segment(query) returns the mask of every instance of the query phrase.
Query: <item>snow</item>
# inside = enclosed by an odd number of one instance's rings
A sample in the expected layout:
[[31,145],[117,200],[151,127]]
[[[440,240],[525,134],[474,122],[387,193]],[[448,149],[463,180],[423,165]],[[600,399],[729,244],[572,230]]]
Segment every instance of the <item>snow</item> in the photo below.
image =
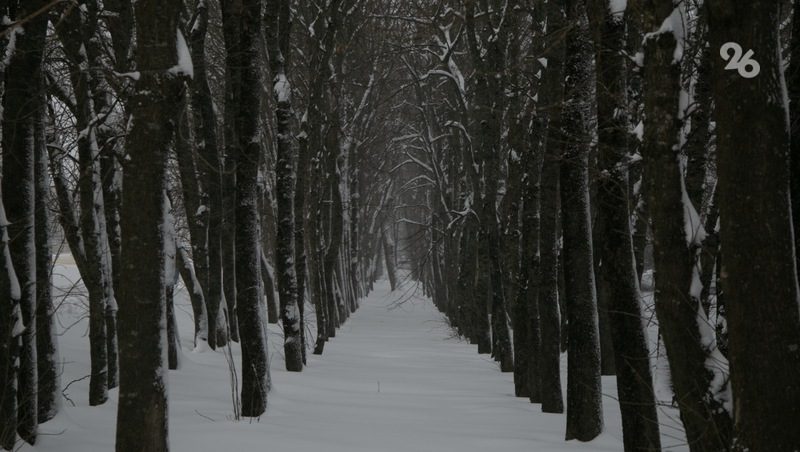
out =
[[284,73],[279,73],[276,77],[274,84],[274,91],[276,99],[278,103],[287,103],[291,102],[291,87],[287,78]]
[[707,233],[704,227],[700,216],[692,202],[688,194],[685,183],[686,160],[686,156],[679,156],[678,161],[680,172],[681,194],[684,213],[684,230],[687,246],[695,245],[700,246],[707,236]]
[[[2,246],[3,254],[0,258],[4,259],[5,268],[7,269],[7,276],[10,286],[10,296],[11,300],[19,301],[21,297],[21,289],[13,264],[8,243],[9,239],[8,232],[6,228],[10,223],[7,218],[3,204],[0,201],[0,231],[2,231],[2,235],[0,237],[0,248]],[[18,321],[21,321],[21,317],[18,317]],[[18,327],[15,325],[14,330]]]
[[[269,396],[268,412],[258,420],[233,421],[228,365],[223,351],[209,351],[202,341],[194,352],[185,354],[182,369],[168,372],[171,451],[192,452],[212,450],[270,450],[345,452],[428,452],[611,451],[623,450],[620,418],[614,377],[603,377],[604,402],[606,431],[591,443],[564,442],[566,416],[541,413],[540,406],[514,396],[513,375],[501,373],[489,355],[478,355],[475,347],[454,337],[445,320],[430,301],[417,295],[410,283],[391,293],[386,281],[379,281],[374,292],[361,302],[361,307],[326,346],[324,356],[308,355],[310,365],[301,373],[285,372],[282,361],[283,335],[279,325],[269,325],[273,389]],[[83,452],[89,450],[113,450],[118,390],[110,390],[108,403],[99,407],[88,407],[88,379],[73,383],[67,392],[76,407],[68,403],[55,419],[40,426],[41,435],[35,447],[23,446],[22,451]],[[89,368],[88,340],[84,335],[87,320],[80,320],[75,327],[62,331],[85,313],[79,295],[67,300],[58,311],[65,383],[85,376]],[[670,407],[660,407],[664,446],[670,450],[686,450],[683,434],[676,430],[677,412]],[[183,346],[192,350],[191,307],[184,288],[176,291],[176,313]],[[59,263],[55,268],[56,284],[66,292],[78,276],[74,264]],[[236,343],[230,348],[237,368],[240,364],[241,350]],[[313,319],[313,308],[307,304],[307,318]],[[562,360],[563,375],[566,379],[566,359]]]
[[627,0],[609,0],[609,11],[614,19],[618,21],[623,19],[624,15],[627,5]]
[[190,52],[185,39],[180,29],[177,29],[177,41],[176,41],[178,61],[177,65],[169,69],[169,72],[174,75],[183,75],[193,79],[194,75],[194,70]]
[[[0,61],[0,71],[5,71],[5,69],[9,64],[16,50],[16,41],[18,36],[24,34],[24,27],[17,25],[12,28],[6,32],[8,35],[8,41],[6,44],[5,52],[3,56],[2,61]],[[7,16],[3,16],[4,23],[8,18]]]
[[697,309],[697,322],[703,348],[707,353],[706,359],[704,363],[707,370],[713,375],[710,385],[709,392],[716,401],[720,403],[723,409],[729,414],[733,415],[732,397],[729,374],[729,364],[727,358],[722,354],[717,345],[715,329],[707,317],[704,311],[698,304]]
[[[685,2],[680,2],[680,4],[674,8],[670,15],[664,19],[659,29],[656,31],[645,34],[644,41],[645,42],[661,34],[668,33],[672,33],[676,42],[674,51],[672,64],[678,64],[682,60],[687,32],[688,28],[687,23],[687,14]],[[643,67],[644,54],[637,53],[634,59],[636,63],[639,67]],[[608,0],[611,2],[623,2],[626,0]]]

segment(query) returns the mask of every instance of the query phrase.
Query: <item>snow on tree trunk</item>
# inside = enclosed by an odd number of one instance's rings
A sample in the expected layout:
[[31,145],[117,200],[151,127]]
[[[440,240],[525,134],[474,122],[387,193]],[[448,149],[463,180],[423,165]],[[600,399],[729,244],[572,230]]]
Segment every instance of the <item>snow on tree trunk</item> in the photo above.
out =
[[693,451],[720,450],[728,448],[731,423],[724,406],[716,400],[715,388],[711,387],[713,374],[706,366],[712,352],[705,343],[697,317],[703,312],[699,302],[699,289],[695,295],[692,289],[695,274],[696,239],[691,229],[687,232],[686,211],[691,202],[685,194],[678,157],[680,120],[679,115],[680,65],[683,31],[680,9],[674,9],[671,0],[661,0],[653,3],[646,12],[645,29],[654,31],[644,39],[645,120],[643,147],[645,192],[652,221],[656,312],[670,367],[673,387],[690,447]]
[[77,145],[79,177],[78,186],[80,213],[77,224],[82,240],[84,264],[81,275],[89,295],[89,307],[91,371],[89,401],[92,406],[103,404],[108,398],[109,374],[110,367],[109,344],[113,344],[107,330],[107,320],[108,308],[114,304],[110,264],[105,253],[108,247],[103,209],[103,199],[98,162],[99,152],[94,123],[97,113],[92,93],[95,82],[90,67],[90,60],[86,50],[88,43],[92,37],[97,19],[96,4],[91,7],[82,8],[80,14],[68,15],[64,21],[64,25],[57,30],[67,59],[74,70],[70,72],[70,78],[75,97],[76,128],[79,132]]
[[746,79],[736,71],[726,71],[723,58],[715,58],[714,87],[717,125],[720,231],[723,247],[721,279],[725,292],[729,338],[730,375],[733,395],[734,433],[733,449],[739,451],[800,450],[800,431],[795,427],[800,414],[800,315],[790,200],[790,171],[787,162],[790,150],[789,100],[784,75],[785,64],[781,57],[779,3],[760,0],[747,2],[720,1],[709,4],[711,45],[714,50],[729,42],[735,42],[747,52],[752,51],[761,71],[755,78]]
[[176,259],[176,263],[177,269],[189,295],[192,307],[195,331],[194,338],[194,342],[195,348],[199,346],[201,342],[208,342],[208,318],[205,300],[201,284],[195,273],[195,268],[187,250],[187,245],[179,245],[177,250]]
[[[48,175],[47,137],[45,132],[47,111],[43,107],[35,125],[35,204],[36,276],[37,304],[36,309],[36,331],[38,390],[38,422],[42,423],[52,419],[60,408],[61,392],[60,377],[61,373],[56,332],[55,311],[52,296],[52,258],[50,245],[50,179]],[[41,94],[41,105],[46,105],[46,98]]]
[[168,451],[168,415],[166,358],[167,354],[164,257],[166,206],[164,195],[166,188],[166,166],[168,151],[173,139],[180,103],[180,82],[175,70],[178,59],[178,21],[180,2],[172,0],[140,0],[135,3],[137,55],[136,66],[141,76],[135,84],[129,107],[131,122],[126,142],[127,158],[125,166],[123,199],[121,216],[122,232],[122,265],[119,302],[120,383],[116,435],[116,452]]
[[198,0],[196,21],[191,33],[191,56],[194,72],[192,80],[192,100],[196,116],[194,122],[198,159],[198,168],[203,189],[202,203],[194,214],[196,221],[204,223],[199,229],[205,229],[208,262],[206,265],[199,254],[197,263],[198,275],[204,293],[207,306],[208,326],[208,345],[213,349],[224,346],[227,342],[227,333],[222,312],[223,293],[221,243],[223,208],[221,175],[222,165],[218,144],[217,123],[214,104],[208,80],[205,43],[208,26],[208,7],[205,0]]
[[275,99],[276,131],[277,138],[275,171],[276,175],[275,196],[277,200],[277,228],[275,240],[275,260],[281,316],[284,335],[284,351],[286,370],[298,372],[303,370],[302,342],[300,335],[302,327],[299,314],[297,280],[294,255],[295,243],[294,191],[295,179],[293,139],[291,125],[293,115],[292,106],[292,86],[287,76],[284,55],[290,53],[292,49],[281,47],[281,37],[290,34],[290,19],[289,2],[285,0],[268,5],[266,19],[271,71],[273,78],[273,94]]
[[231,324],[238,322],[242,352],[242,385],[241,390],[242,416],[258,417],[266,410],[268,386],[267,381],[268,366],[266,336],[266,321],[260,270],[260,218],[258,210],[258,177],[261,142],[258,129],[261,85],[257,43],[260,37],[261,15],[261,0],[244,0],[237,9],[227,4],[223,11],[224,24],[228,30],[227,43],[229,68],[228,93],[236,93],[235,103],[227,107],[231,109],[227,119],[232,120],[233,134],[238,141],[234,164],[236,176],[235,211],[235,274],[236,314],[239,319],[233,319],[234,312],[229,312]]
[[261,276],[266,298],[268,323],[273,324],[278,324],[280,320],[278,310],[279,312],[277,291],[275,282],[274,271],[271,264],[267,259],[266,254],[262,248],[261,257]]
[[[201,183],[198,176],[197,159],[194,147],[195,139],[189,119],[190,113],[188,106],[189,95],[185,94],[182,98],[181,109],[175,141],[175,150],[180,180],[182,199],[189,236],[189,244],[182,243],[178,246],[176,265],[189,293],[193,311],[195,346],[198,339],[208,342],[208,318],[205,303],[205,288],[200,281],[207,283],[208,279],[208,207],[207,209],[208,197],[206,193],[201,192]],[[195,120],[202,123],[202,117],[198,114]]]
[[628,194],[628,164],[629,154],[627,104],[627,87],[625,59],[621,52],[624,47],[626,16],[614,15],[607,0],[594,0],[588,3],[590,21],[595,37],[595,55],[597,67],[596,85],[599,147],[598,160],[599,178],[597,192],[598,214],[596,222],[596,234],[603,238],[598,247],[599,254],[596,258],[601,261],[607,280],[608,311],[616,361],[618,395],[622,417],[623,439],[626,450],[659,450],[661,446],[646,331],[642,322],[641,298],[633,254]]
[[[43,106],[39,91],[42,85],[42,64],[47,24],[46,17],[40,17],[18,24],[6,30],[10,33],[6,62],[2,125],[2,194],[7,218],[2,219],[7,228],[9,240],[8,247],[21,291],[18,298],[24,329],[21,333],[19,352],[11,355],[19,358],[19,366],[17,372],[17,430],[21,438],[31,444],[35,443],[37,431],[38,392],[36,330],[36,301],[35,194],[35,125],[39,120]],[[22,20],[44,5],[44,1],[38,0],[17,6],[15,19]]]
[[19,365],[19,356],[20,336],[24,329],[19,304],[21,289],[13,265],[9,248],[8,221],[5,214],[2,198],[0,198],[0,297],[4,300],[0,304],[0,447],[10,451],[15,447],[17,435],[17,377]]

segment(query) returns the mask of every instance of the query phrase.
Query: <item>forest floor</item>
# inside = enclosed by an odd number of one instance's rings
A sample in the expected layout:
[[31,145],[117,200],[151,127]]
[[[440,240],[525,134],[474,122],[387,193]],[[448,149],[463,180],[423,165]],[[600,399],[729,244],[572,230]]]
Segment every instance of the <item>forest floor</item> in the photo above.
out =
[[[282,335],[278,325],[269,325],[273,388],[267,413],[259,419],[233,419],[229,364],[224,352],[193,351],[191,310],[184,290],[175,299],[183,350],[182,368],[169,373],[170,444],[172,452],[231,451],[420,452],[622,451],[622,436],[614,377],[603,377],[606,432],[590,443],[564,442],[565,416],[542,414],[539,406],[514,396],[513,375],[501,373],[489,356],[477,354],[475,347],[453,336],[443,316],[410,286],[392,293],[385,282],[377,283],[375,290],[326,346],[324,356],[309,355],[308,367],[301,373],[289,374],[283,368]],[[109,402],[100,407],[88,407],[88,378],[89,360],[85,296],[78,282],[77,269],[64,259],[56,267],[56,286],[69,293],[59,311],[60,344],[64,370],[61,387],[69,385],[64,391],[63,409],[55,419],[40,426],[40,438],[35,447],[25,446],[20,450],[70,452],[113,451],[118,390],[111,390]],[[676,429],[675,410],[660,409],[664,450],[685,450],[681,432]],[[239,365],[240,348],[235,344],[230,348],[235,364]]]

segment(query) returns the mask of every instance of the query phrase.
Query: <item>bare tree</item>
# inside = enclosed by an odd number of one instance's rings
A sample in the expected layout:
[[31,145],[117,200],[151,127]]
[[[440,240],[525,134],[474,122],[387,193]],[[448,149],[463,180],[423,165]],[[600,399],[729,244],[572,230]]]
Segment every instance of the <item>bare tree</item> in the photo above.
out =
[[[730,53],[731,43],[753,52],[760,69],[755,79],[743,77],[747,72],[725,70],[725,59],[715,59],[714,84],[715,116],[717,120],[720,227],[724,250],[722,258],[722,282],[725,288],[730,339],[731,379],[735,417],[733,450],[790,450],[800,448],[800,432],[788,425],[800,415],[800,349],[800,312],[798,308],[797,270],[793,250],[789,168],[790,140],[789,108],[781,52],[779,2],[752,1],[745,4],[723,1],[708,4],[712,48]],[[746,58],[740,64],[750,63]]]
[[127,156],[124,172],[122,213],[122,274],[119,310],[120,382],[116,437],[116,451],[169,451],[168,436],[166,372],[164,358],[166,347],[164,326],[166,322],[163,225],[167,208],[164,196],[166,188],[166,161],[169,147],[173,139],[180,102],[180,74],[190,75],[191,69],[185,39],[178,30],[180,1],[138,0],[135,5],[137,36],[136,66],[138,75],[129,107],[131,126],[126,142]]
[[[8,7],[15,12],[15,23],[5,30],[12,35],[13,44],[9,43],[10,54],[6,61],[2,122],[2,193],[6,216],[2,221],[8,225],[8,247],[21,291],[18,296],[21,319],[25,329],[21,333],[21,342],[17,353],[11,352],[10,358],[18,357],[16,416],[10,415],[9,420],[17,422],[17,430],[21,438],[31,444],[35,443],[37,430],[38,391],[37,384],[36,308],[37,302],[36,280],[35,196],[36,125],[44,108],[39,91],[42,78],[42,64],[47,24],[46,15],[30,16],[44,5],[44,1],[24,2],[13,2]],[[11,341],[14,333],[3,341]]]

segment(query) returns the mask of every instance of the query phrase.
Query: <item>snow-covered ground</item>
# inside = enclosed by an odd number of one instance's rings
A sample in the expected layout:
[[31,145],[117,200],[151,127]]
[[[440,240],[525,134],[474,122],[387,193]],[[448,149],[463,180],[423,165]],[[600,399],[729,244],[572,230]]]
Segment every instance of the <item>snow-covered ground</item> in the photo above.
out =
[[[512,374],[503,374],[488,356],[477,354],[475,347],[453,337],[443,318],[430,302],[405,290],[391,293],[387,284],[382,282],[326,346],[324,356],[309,355],[308,367],[301,373],[290,374],[283,369],[281,332],[276,325],[270,325],[273,388],[266,415],[257,420],[233,420],[229,366],[223,352],[193,352],[191,310],[184,291],[179,292],[177,311],[184,353],[182,369],[169,373],[170,421],[171,451],[254,451],[258,450],[348,452],[424,452],[621,451],[622,435],[614,378],[604,377],[606,432],[591,443],[564,442],[565,416],[541,414],[539,406],[514,396]],[[89,367],[87,323],[83,298],[73,296],[64,301],[59,313],[61,355],[64,362],[62,386],[69,384],[63,409],[56,419],[41,425],[37,446],[21,448],[26,451],[85,452],[113,450],[117,391],[111,391],[109,402],[101,407],[88,407],[88,379],[72,382],[87,375]],[[676,427],[675,410],[661,409],[664,450],[685,450],[683,435]],[[78,279],[75,267],[62,259],[56,269],[56,285],[66,290]],[[238,367],[240,349],[235,345],[231,350]]]

